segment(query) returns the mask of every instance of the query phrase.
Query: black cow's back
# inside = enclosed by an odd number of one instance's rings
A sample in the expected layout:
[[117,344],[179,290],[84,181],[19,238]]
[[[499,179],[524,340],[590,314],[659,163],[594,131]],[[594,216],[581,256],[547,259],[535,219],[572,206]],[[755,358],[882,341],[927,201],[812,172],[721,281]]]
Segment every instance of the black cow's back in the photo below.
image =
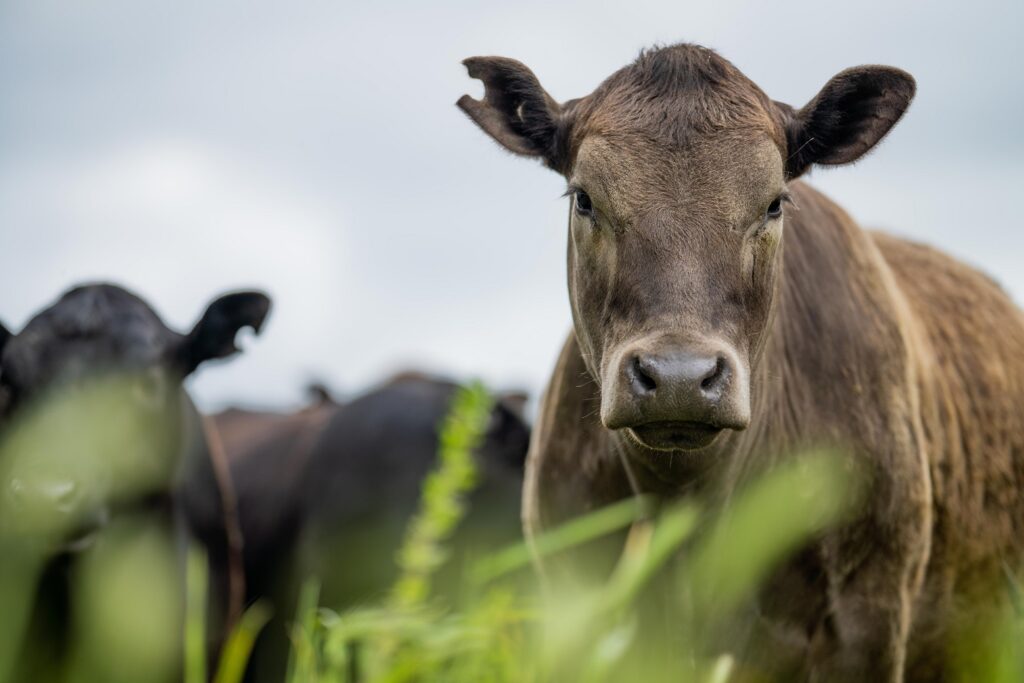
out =
[[[459,387],[453,383],[405,375],[342,406],[332,406],[311,419],[309,410],[289,416],[270,416],[259,425],[254,413],[249,429],[233,430],[222,415],[220,422],[238,499],[245,549],[249,600],[270,599],[276,616],[258,643],[250,673],[262,680],[280,680],[288,646],[283,624],[292,618],[300,584],[311,576],[321,581],[321,605],[340,609],[382,597],[397,576],[396,556],[409,521],[419,504],[422,481],[436,464],[439,432]],[[457,592],[463,559],[512,542],[520,537],[519,506],[523,467],[530,431],[516,411],[499,402],[494,408],[485,440],[476,454],[480,474],[477,487],[470,496],[468,514],[451,541],[453,554],[438,578],[438,589],[448,593]],[[262,429],[262,438],[252,438]]]

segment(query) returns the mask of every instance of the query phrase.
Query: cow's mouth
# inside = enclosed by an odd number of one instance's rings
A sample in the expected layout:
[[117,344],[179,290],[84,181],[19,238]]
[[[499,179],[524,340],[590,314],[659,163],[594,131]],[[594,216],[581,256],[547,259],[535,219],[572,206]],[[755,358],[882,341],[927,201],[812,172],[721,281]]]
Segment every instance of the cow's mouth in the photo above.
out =
[[708,423],[681,421],[661,421],[647,423],[629,428],[629,432],[642,445],[655,450],[669,451],[674,450],[695,450],[709,446],[724,429]]
[[94,545],[100,534],[109,521],[109,511],[104,507],[100,507],[72,529],[72,532],[65,537],[60,545],[61,552],[74,554],[85,551]]

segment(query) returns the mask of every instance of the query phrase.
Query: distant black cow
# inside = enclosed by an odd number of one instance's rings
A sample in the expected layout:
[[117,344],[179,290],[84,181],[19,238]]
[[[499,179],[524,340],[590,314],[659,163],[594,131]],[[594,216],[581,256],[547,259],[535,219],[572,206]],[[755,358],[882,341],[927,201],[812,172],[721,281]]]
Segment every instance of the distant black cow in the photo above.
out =
[[[185,526],[178,499],[179,482],[201,471],[212,477],[200,418],[181,383],[203,362],[235,354],[235,335],[243,326],[259,331],[270,308],[269,298],[258,292],[237,292],[214,300],[190,332],[182,335],[168,329],[149,305],[124,289],[106,283],[76,287],[33,318],[16,336],[0,326],[0,418],[3,428],[5,462],[0,463],[0,542],[7,551],[46,544],[38,559],[36,590],[9,591],[0,613],[0,631],[6,638],[0,646],[0,681],[60,680],[64,675],[74,601],[67,588],[78,558],[109,519],[127,515],[142,515],[173,538],[184,540]],[[37,430],[45,438],[73,430],[57,447],[42,445],[39,453],[10,445],[25,422],[45,421]],[[66,517],[47,527],[54,535],[37,539],[16,524],[25,509],[46,510],[51,517]],[[0,580],[11,577],[16,561],[26,555],[12,552],[0,561]],[[88,413],[88,402],[110,399],[109,410]],[[48,468],[24,460],[46,460],[53,456],[58,466]],[[67,403],[68,411],[45,411],[46,406]],[[159,680],[172,672],[154,672],[148,680]],[[116,386],[115,393],[97,391],[95,387]],[[90,424],[75,420],[81,414],[89,415]],[[213,501],[220,506],[219,491],[213,491]]]
[[[406,373],[342,406],[327,400],[292,414],[229,410],[214,417],[229,461],[244,541],[248,599],[271,599],[277,617],[259,643],[250,672],[257,671],[260,680],[280,680],[286,644],[283,626],[294,614],[297,584],[305,577],[314,576],[322,580],[321,604],[340,608],[381,596],[396,578],[395,556],[407,524],[419,503],[421,482],[436,463],[438,432],[458,388],[456,384]],[[477,453],[481,476],[469,500],[469,512],[452,541],[453,555],[437,578],[438,590],[454,593],[458,586],[459,570],[469,554],[478,555],[519,539],[521,485],[530,432],[520,413],[522,399],[511,394],[496,402],[484,441]],[[220,520],[206,504],[207,533],[215,538]],[[210,490],[213,482],[195,483],[198,490]]]

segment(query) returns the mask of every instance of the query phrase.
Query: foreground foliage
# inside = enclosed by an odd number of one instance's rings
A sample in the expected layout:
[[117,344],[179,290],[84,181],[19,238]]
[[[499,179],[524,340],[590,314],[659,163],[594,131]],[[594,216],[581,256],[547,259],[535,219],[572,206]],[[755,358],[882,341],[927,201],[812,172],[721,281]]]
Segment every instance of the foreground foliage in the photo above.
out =
[[[432,576],[448,559],[446,543],[466,512],[465,500],[477,477],[472,453],[485,432],[492,399],[478,383],[459,392],[441,429],[438,467],[424,483],[420,507],[396,556],[401,576],[385,599],[353,609],[339,610],[319,605],[315,579],[306,584],[293,625],[288,683],[328,683],[620,681],[723,683],[737,679],[737,652],[729,637],[730,618],[742,612],[772,569],[797,547],[851,513],[860,489],[838,458],[826,453],[809,453],[792,459],[739,491],[723,511],[695,499],[657,509],[654,501],[642,498],[626,501],[574,521],[535,540],[531,550],[520,544],[463,566],[463,594],[448,600],[433,591]],[[236,683],[241,680],[255,639],[271,614],[266,604],[251,605],[227,642],[219,663],[206,659],[206,564],[194,551],[186,564],[187,599],[178,605],[177,554],[170,540],[137,519],[110,524],[87,553],[72,582],[75,604],[68,664],[53,674],[58,681],[116,680]],[[123,435],[115,429],[100,430],[96,448],[84,451],[81,435],[124,408],[117,384],[108,384],[84,399],[58,400],[7,436],[0,448],[4,487],[37,475],[71,472],[84,487],[101,467],[90,462],[118,448]],[[45,509],[33,514],[1,505],[0,544],[4,550],[0,572],[0,681],[8,680],[15,653],[39,647],[25,634],[25,617],[41,568],[40,543],[50,542],[71,523]],[[1024,680],[1024,627],[1010,604],[1004,612],[963,634],[954,645],[955,681],[1015,682]],[[617,533],[625,540],[608,580],[596,585],[536,581],[532,556],[547,557]]]
[[[622,553],[606,583],[587,587],[566,584],[541,587],[522,578],[531,575],[531,551],[524,545],[509,548],[466,567],[466,593],[456,606],[432,598],[423,564],[407,563],[410,557],[444,558],[444,533],[420,533],[425,528],[450,530],[464,487],[448,486],[449,502],[438,505],[438,485],[427,485],[420,514],[400,554],[405,571],[390,602],[342,612],[314,607],[315,587],[310,583],[306,609],[297,617],[290,683],[393,683],[417,681],[659,681],[723,683],[735,678],[736,661],[727,641],[729,620],[748,603],[771,570],[802,544],[852,513],[861,492],[857,478],[831,453],[810,453],[795,457],[741,490],[724,511],[714,511],[698,501],[686,501],[655,512],[653,501],[637,498],[593,513],[535,540],[533,551],[546,556],[621,530],[627,534]],[[1002,615],[961,636],[954,648],[955,681],[1017,682],[1024,679],[1024,624],[1009,605]],[[432,481],[469,481],[470,451],[487,415],[487,397],[480,386],[472,386],[461,393],[443,432],[443,456]],[[412,581],[419,587],[415,592],[401,589]],[[657,607],[652,620],[651,595]]]

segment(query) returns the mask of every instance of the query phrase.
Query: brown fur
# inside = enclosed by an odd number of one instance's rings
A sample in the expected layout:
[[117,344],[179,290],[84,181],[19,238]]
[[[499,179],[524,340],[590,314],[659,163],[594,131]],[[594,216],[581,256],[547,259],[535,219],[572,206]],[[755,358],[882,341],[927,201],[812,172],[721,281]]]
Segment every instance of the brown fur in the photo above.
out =
[[[525,526],[530,535],[640,489],[670,497],[700,490],[722,498],[750,472],[809,447],[836,447],[851,455],[870,475],[867,502],[857,519],[812,545],[780,571],[760,608],[770,626],[761,646],[784,681],[941,681],[947,662],[946,639],[976,600],[1000,586],[1002,567],[1022,560],[1024,511],[1024,319],[999,287],[975,271],[932,249],[861,230],[843,210],[797,178],[810,164],[848,163],[872,148],[901,116],[913,94],[913,80],[894,68],[862,67],[841,73],[801,110],[773,102],[729,64],[709,50],[683,45],[646,53],[585,98],[556,106],[526,67],[510,60],[467,59],[471,74],[485,78],[495,68],[544,105],[554,124],[517,126],[516,121],[545,115],[495,95],[501,84],[491,80],[484,102],[461,100],[459,105],[500,143],[521,154],[502,138],[553,130],[556,140],[531,141],[528,146],[592,200],[594,211],[570,213],[569,284],[575,324],[551,380],[531,444],[524,497]],[[714,344],[735,361],[729,401],[750,413],[744,429],[724,429],[701,448],[651,446],[642,436],[643,408],[616,424],[618,404],[633,400],[621,386],[620,357],[666,346],[689,349]],[[784,188],[793,196],[784,218],[755,227],[769,200]],[[498,129],[476,115],[482,107],[490,118],[512,120]]]

